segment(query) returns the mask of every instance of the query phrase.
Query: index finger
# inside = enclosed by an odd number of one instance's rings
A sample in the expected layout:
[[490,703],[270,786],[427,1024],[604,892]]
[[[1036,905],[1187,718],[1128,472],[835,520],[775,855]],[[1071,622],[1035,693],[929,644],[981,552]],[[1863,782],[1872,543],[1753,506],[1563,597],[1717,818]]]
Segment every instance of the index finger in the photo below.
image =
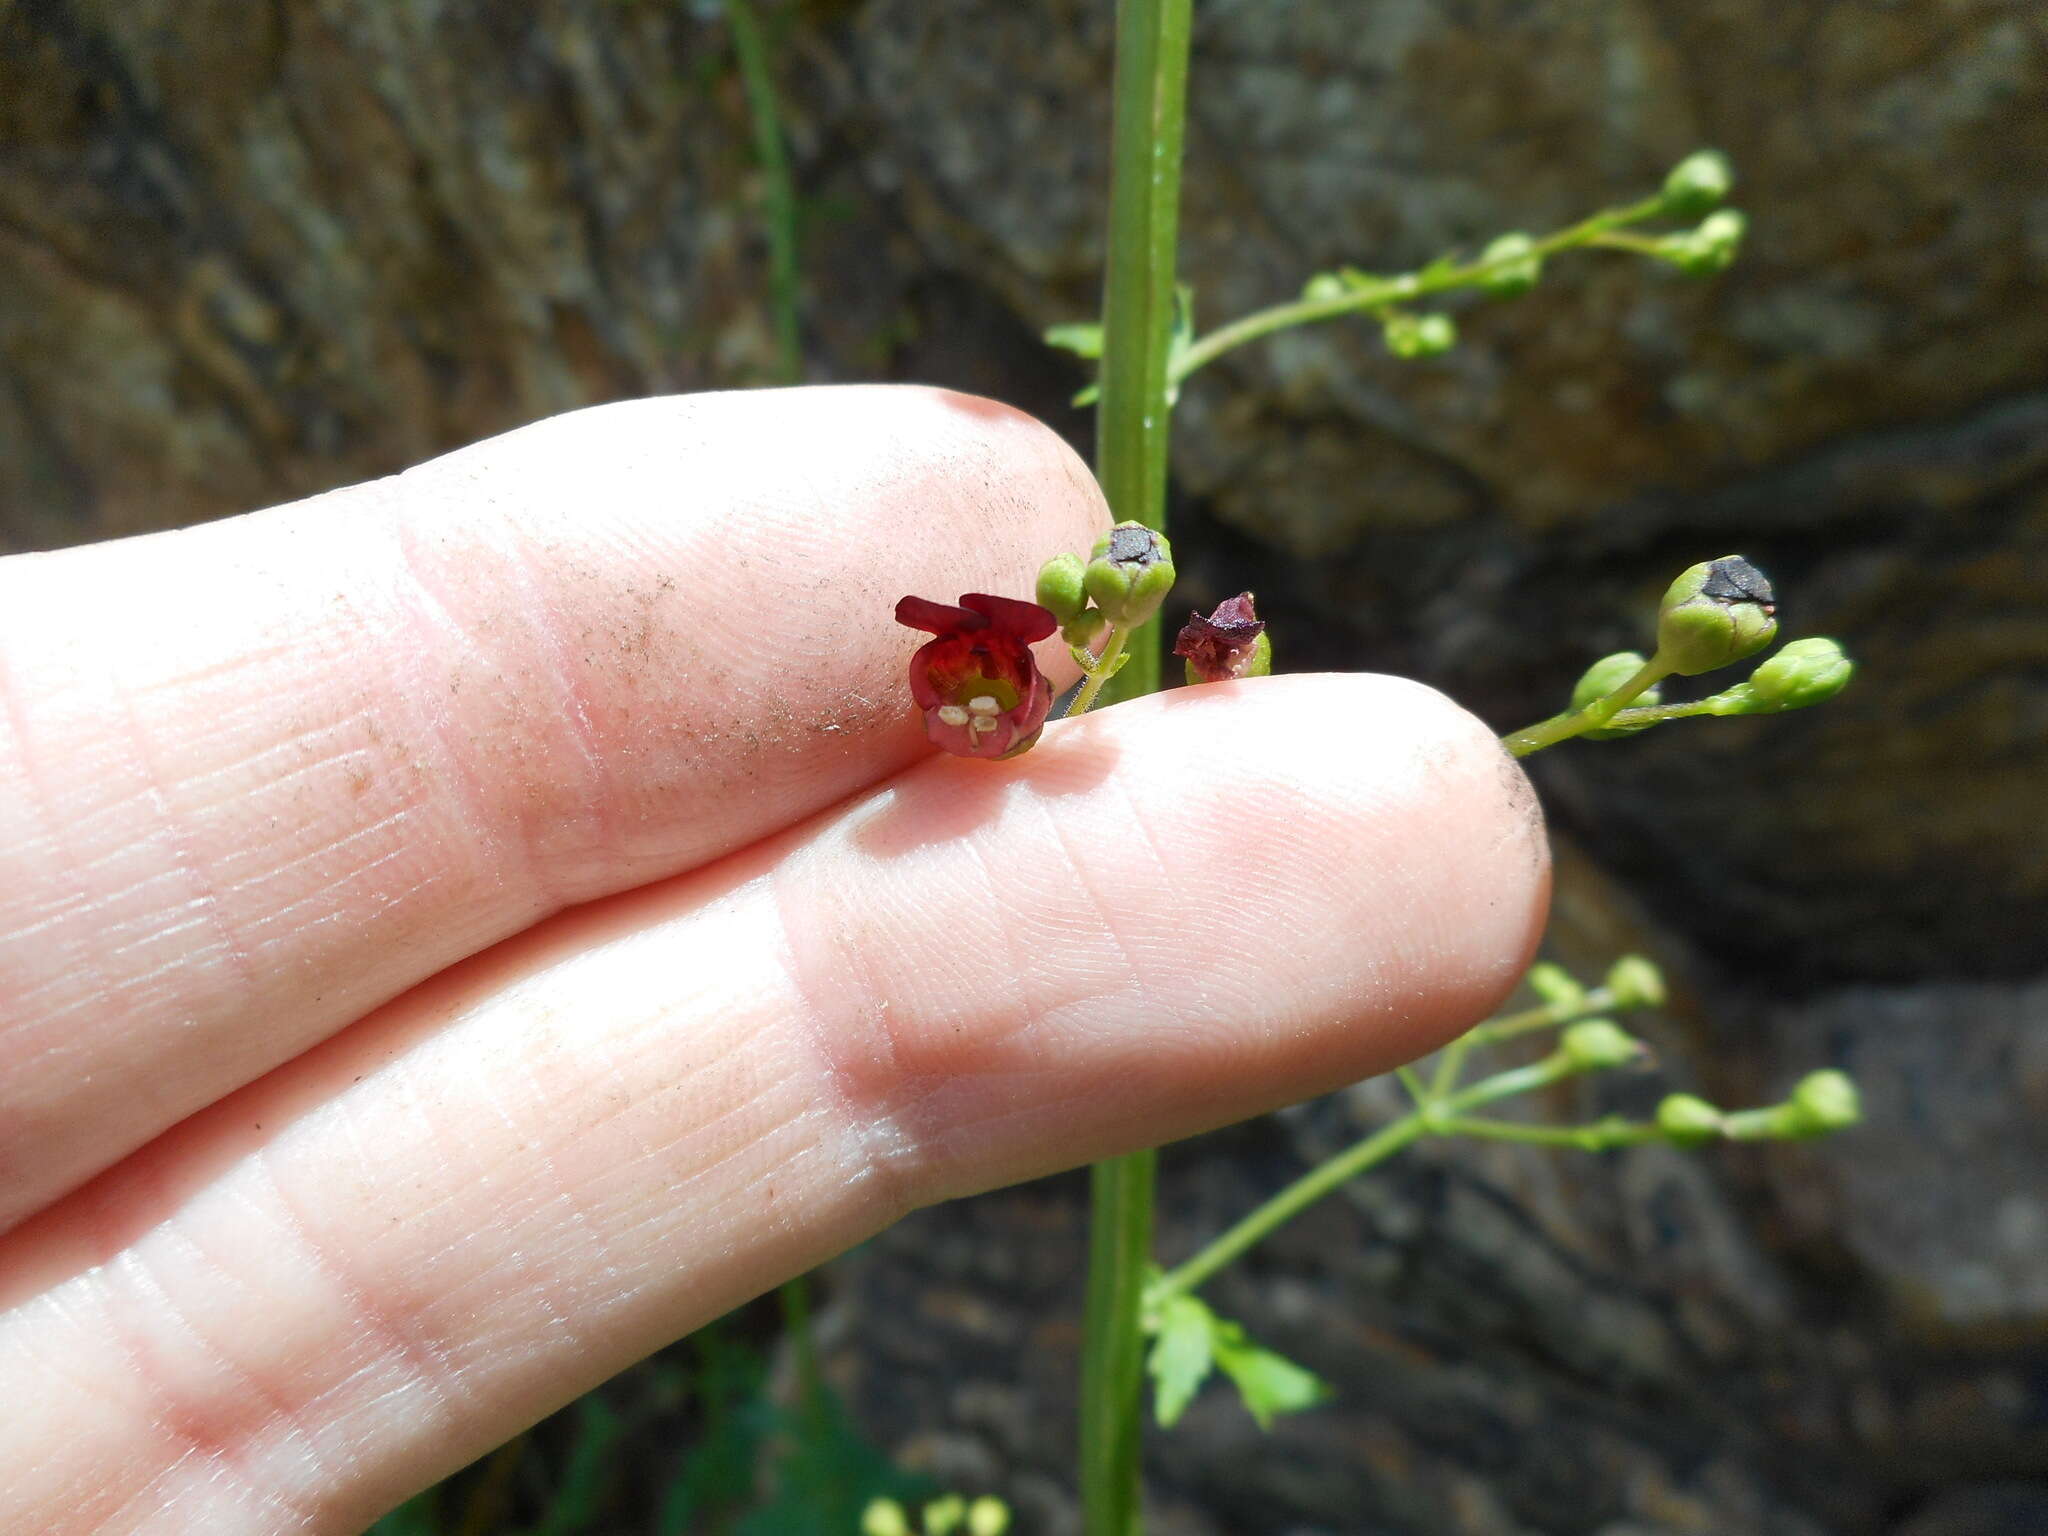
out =
[[562,907],[690,869],[885,776],[927,749],[902,696],[902,665],[918,640],[888,618],[905,592],[1024,591],[1048,554],[1090,542],[1107,515],[1088,472],[1050,430],[1005,407],[935,390],[852,387],[673,398],[595,408],[537,424],[387,480],[203,528],[0,563],[0,1228],[423,978]]

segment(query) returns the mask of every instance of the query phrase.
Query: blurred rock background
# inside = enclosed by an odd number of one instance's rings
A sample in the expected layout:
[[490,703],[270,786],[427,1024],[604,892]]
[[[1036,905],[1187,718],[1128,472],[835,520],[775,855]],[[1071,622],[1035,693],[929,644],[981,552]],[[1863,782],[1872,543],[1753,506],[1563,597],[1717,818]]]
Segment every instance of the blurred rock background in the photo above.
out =
[[[1778,579],[1788,633],[1835,633],[1864,664],[1857,687],[1825,710],[1562,750],[1535,764],[1561,843],[1555,953],[1590,971],[1637,947],[1679,982],[1654,1036],[1666,1077],[1614,1090],[1632,1108],[1671,1083],[1734,1102],[1774,1097],[1808,1067],[1845,1066],[1866,1090],[1870,1126],[1816,1147],[1575,1157],[1501,1146],[1428,1147],[1314,1212],[1212,1290],[1219,1308],[1334,1381],[1337,1400],[1262,1437],[1220,1391],[1150,1450],[1160,1532],[1455,1533],[1459,1536],[2039,1536],[2048,1530],[2048,214],[2048,14],[2030,0],[1214,0],[1198,5],[1183,256],[1206,324],[1291,294],[1310,271],[1347,261],[1384,271],[1639,195],[1701,143],[1732,155],[1753,236],[1732,274],[1700,285],[1597,253],[1554,264],[1534,296],[1461,313],[1462,345],[1437,363],[1396,364],[1367,325],[1329,325],[1235,352],[1186,390],[1174,457],[1177,533],[1193,601],[1256,587],[1288,667],[1402,670],[1443,686],[1504,729],[1551,709],[1590,657],[1637,643],[1662,583],[1691,560],[1741,549]],[[773,372],[759,189],[730,39],[717,5],[677,0],[0,0],[0,550],[28,550],[171,526],[361,480],[551,412],[626,395],[755,384]],[[808,376],[931,380],[1006,397],[1087,440],[1076,369],[1035,342],[1039,327],[1091,314],[1099,281],[1107,122],[1109,0],[815,0],[766,10],[800,192]],[[1065,1179],[917,1216],[828,1275],[830,1372],[889,1451],[954,1485],[1009,1494],[1026,1533],[1074,1529],[1068,1479],[1082,1238],[1079,1182]],[[1179,1255],[1391,1103],[1375,1084],[1166,1155],[1164,1252]]]

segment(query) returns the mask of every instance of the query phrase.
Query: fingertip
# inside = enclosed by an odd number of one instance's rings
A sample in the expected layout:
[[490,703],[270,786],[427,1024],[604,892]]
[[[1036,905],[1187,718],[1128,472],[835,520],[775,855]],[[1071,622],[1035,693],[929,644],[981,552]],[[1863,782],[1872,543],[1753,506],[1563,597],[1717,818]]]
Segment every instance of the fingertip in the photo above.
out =
[[1318,958],[1326,985],[1303,990],[1332,1019],[1348,1011],[1373,1027],[1331,1036],[1324,1055],[1306,1063],[1316,1092],[1427,1052],[1489,1011],[1515,987],[1540,939],[1549,897],[1549,852],[1539,803],[1529,779],[1483,722],[1437,690],[1409,679],[1376,674],[1296,674],[1175,690],[1098,718],[1097,730],[1119,729],[1144,756],[1162,802],[1207,822],[1197,835],[1179,837],[1194,865],[1179,882],[1184,907],[1235,901],[1250,925],[1241,942]]
[[925,764],[846,812],[791,861],[781,882],[795,972],[841,1082],[922,1148],[918,1181],[936,1199],[1202,1131],[1393,1068],[1476,1022],[1513,987],[1534,948],[1548,896],[1548,860],[1535,800],[1519,770],[1482,724],[1434,691],[1392,678],[1292,676],[1179,690],[1059,724],[1008,772],[948,761]]

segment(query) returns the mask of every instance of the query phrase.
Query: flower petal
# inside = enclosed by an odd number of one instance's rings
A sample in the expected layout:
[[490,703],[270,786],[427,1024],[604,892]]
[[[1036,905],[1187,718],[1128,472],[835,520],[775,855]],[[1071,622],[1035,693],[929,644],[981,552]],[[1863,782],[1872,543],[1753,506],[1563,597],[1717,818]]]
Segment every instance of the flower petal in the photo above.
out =
[[964,593],[960,600],[963,607],[986,616],[983,622],[991,623],[999,630],[1027,643],[1045,639],[1059,626],[1051,611],[1035,603],[988,594]]
[[990,620],[981,613],[915,596],[905,596],[899,600],[895,610],[896,621],[906,626],[941,635],[959,631],[974,631],[988,628]]

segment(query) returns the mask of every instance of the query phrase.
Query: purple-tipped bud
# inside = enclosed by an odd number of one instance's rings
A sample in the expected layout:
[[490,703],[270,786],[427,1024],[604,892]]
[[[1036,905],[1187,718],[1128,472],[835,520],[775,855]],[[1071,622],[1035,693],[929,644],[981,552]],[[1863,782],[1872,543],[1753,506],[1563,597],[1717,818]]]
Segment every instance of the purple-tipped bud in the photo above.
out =
[[1271,666],[1271,644],[1264,622],[1255,616],[1253,594],[1246,592],[1222,602],[1208,617],[1194,612],[1175,640],[1174,654],[1185,658],[1187,680],[1193,684],[1269,675]]

